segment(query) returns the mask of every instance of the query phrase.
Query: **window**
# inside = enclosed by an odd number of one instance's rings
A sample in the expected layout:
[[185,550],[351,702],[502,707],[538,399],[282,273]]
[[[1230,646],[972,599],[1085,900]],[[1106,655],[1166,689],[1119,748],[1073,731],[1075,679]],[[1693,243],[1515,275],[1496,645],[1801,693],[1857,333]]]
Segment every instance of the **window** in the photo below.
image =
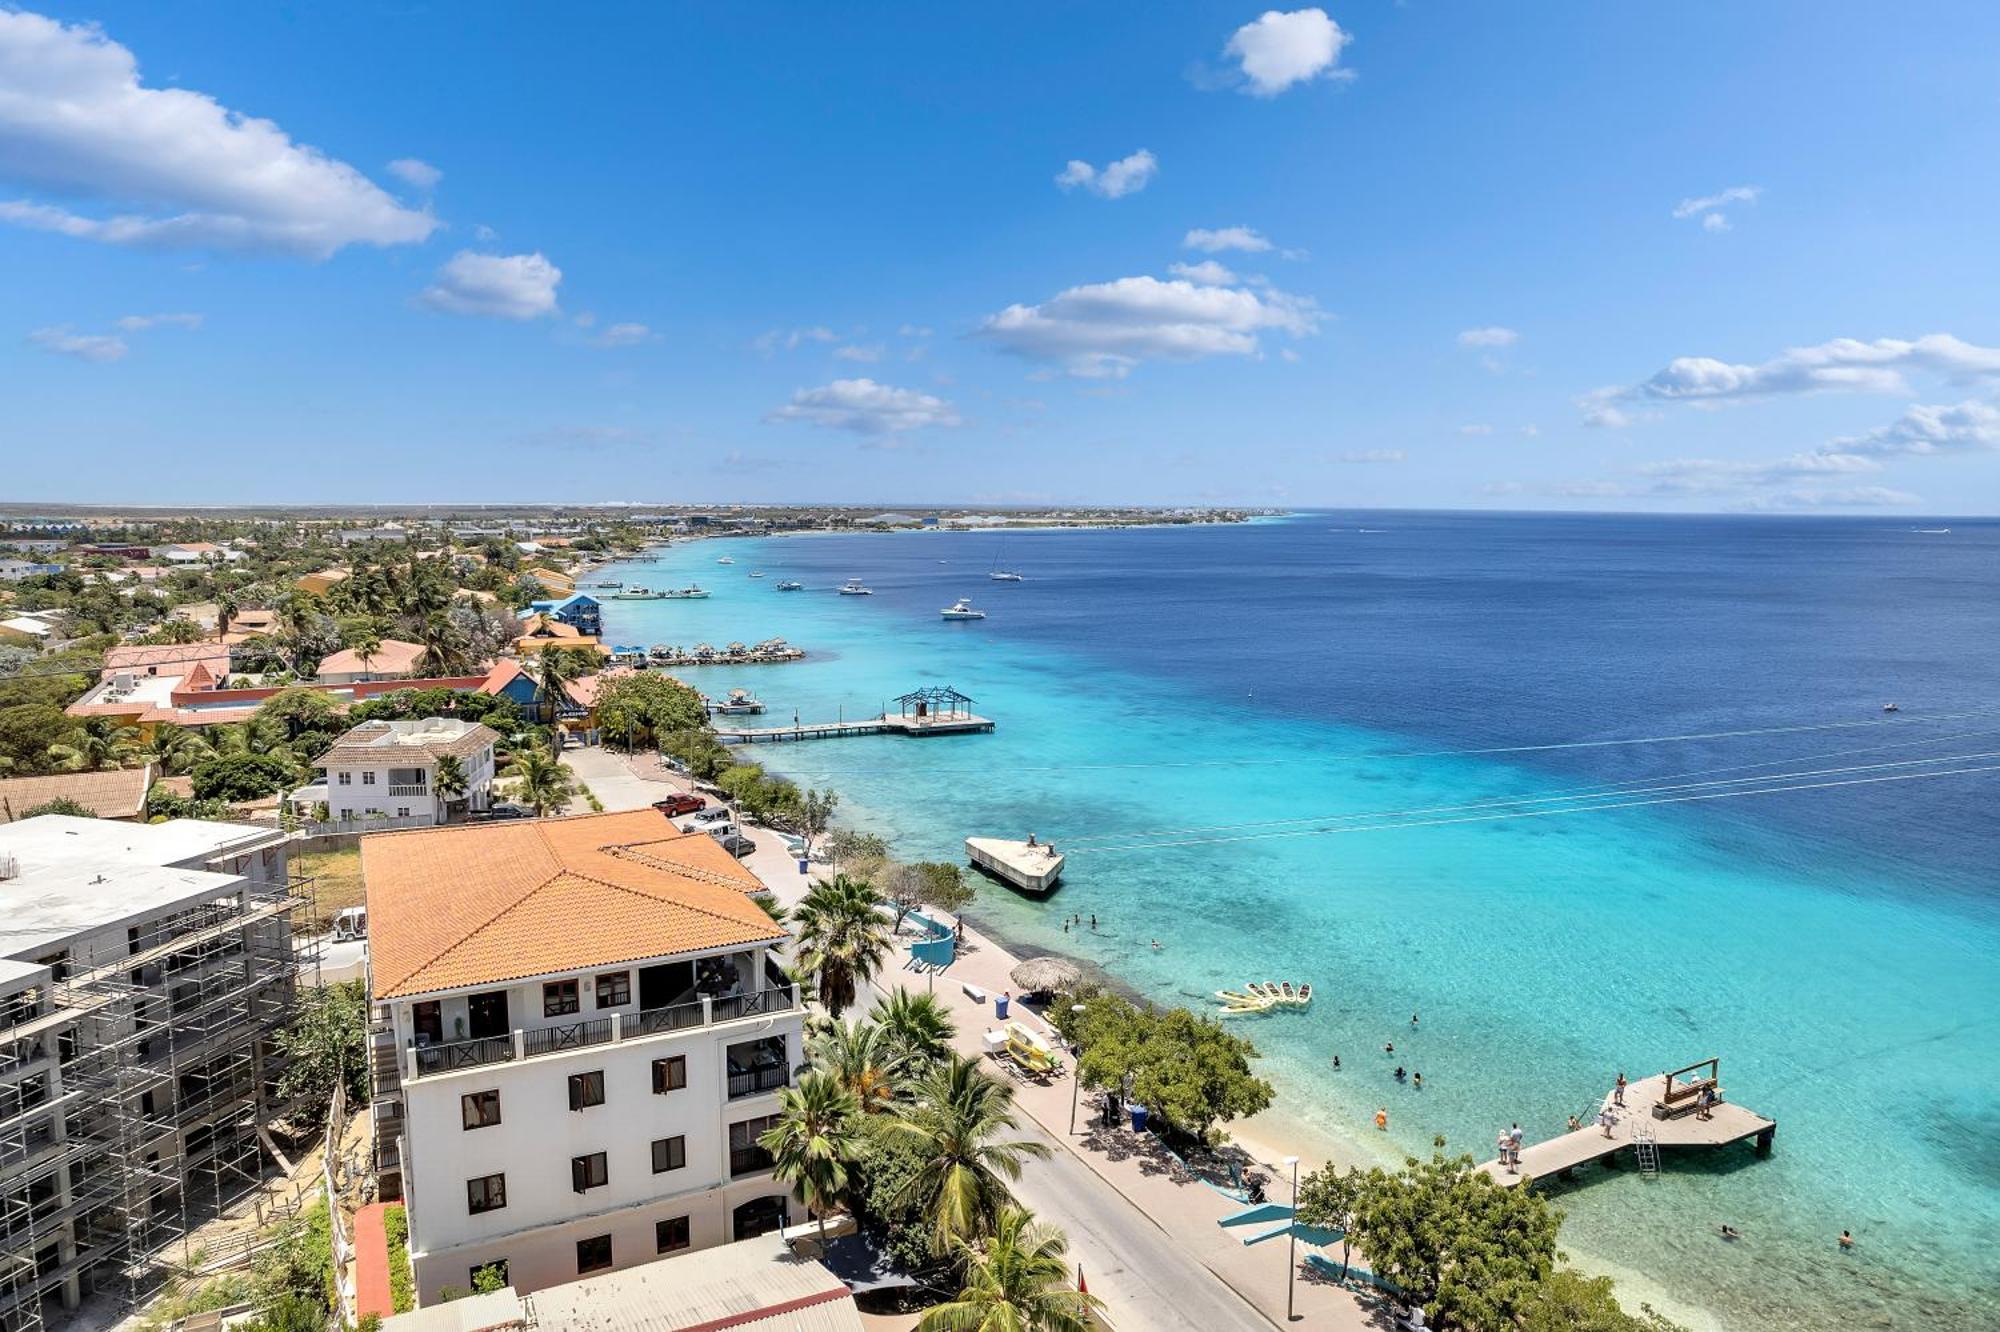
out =
[[498,1125],[501,1121],[499,1091],[495,1089],[463,1095],[461,1099],[463,1128],[469,1130]]
[[397,808],[397,817],[402,818],[406,818],[410,817],[410,808],[406,806]]
[[362,774],[362,784],[365,786],[371,786],[376,784],[376,778],[377,774],[371,770],[365,770]]
[[663,1254],[684,1250],[691,1247],[690,1218],[681,1216],[656,1221],[656,1244],[658,1253]]
[[730,1126],[730,1172],[733,1177],[770,1170],[773,1165],[773,1156],[760,1143],[761,1136],[778,1123],[778,1116],[772,1115],[735,1123]]
[[607,1235],[576,1241],[577,1271],[579,1276],[610,1268],[613,1262],[611,1237]]
[[572,1190],[580,1194],[591,1188],[605,1186],[608,1182],[607,1154],[602,1152],[572,1158]]
[[544,983],[544,1017],[552,1017],[578,1013],[580,1009],[579,982],[574,979]]
[[684,1135],[652,1141],[651,1147],[654,1174],[685,1168],[686,1163]]
[[604,1076],[602,1070],[569,1075],[569,1105],[573,1111],[604,1104],[605,1099]]
[[470,1268],[468,1286],[474,1293],[485,1293],[502,1289],[510,1284],[508,1258],[499,1258]]
[[352,786],[352,774],[348,771],[340,771],[337,775],[337,785],[342,786]]
[[596,1005],[599,1009],[628,1004],[630,1000],[630,972],[623,971],[598,975],[595,980],[596,990]]
[[686,1056],[676,1055],[652,1061],[652,1088],[655,1095],[686,1088],[687,1083]]
[[504,1173],[467,1180],[468,1211],[473,1214],[504,1208],[506,1204]]

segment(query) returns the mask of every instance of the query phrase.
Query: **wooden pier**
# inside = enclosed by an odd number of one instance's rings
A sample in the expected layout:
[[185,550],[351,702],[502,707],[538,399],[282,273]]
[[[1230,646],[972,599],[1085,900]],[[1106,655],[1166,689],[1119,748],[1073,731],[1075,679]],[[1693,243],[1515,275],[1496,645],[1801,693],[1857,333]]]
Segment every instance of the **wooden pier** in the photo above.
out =
[[[1683,1069],[1628,1082],[1622,1106],[1616,1102],[1616,1091],[1607,1093],[1600,1109],[1612,1115],[1609,1131],[1593,1120],[1577,1130],[1522,1147],[1517,1167],[1493,1159],[1477,1167],[1503,1186],[1552,1177],[1570,1178],[1576,1167],[1631,1149],[1642,1175],[1657,1172],[1661,1148],[1719,1147],[1754,1139],[1759,1156],[1770,1152],[1777,1123],[1722,1098],[1718,1060],[1712,1059]],[[1699,1108],[1704,1088],[1715,1095],[1706,1119],[1700,1117]]]
[[987,733],[995,731],[995,722],[970,711],[971,699],[947,687],[926,687],[898,697],[899,713],[883,713],[873,718],[827,723],[795,723],[778,726],[718,728],[714,732],[722,743],[760,743],[889,734],[917,737]]

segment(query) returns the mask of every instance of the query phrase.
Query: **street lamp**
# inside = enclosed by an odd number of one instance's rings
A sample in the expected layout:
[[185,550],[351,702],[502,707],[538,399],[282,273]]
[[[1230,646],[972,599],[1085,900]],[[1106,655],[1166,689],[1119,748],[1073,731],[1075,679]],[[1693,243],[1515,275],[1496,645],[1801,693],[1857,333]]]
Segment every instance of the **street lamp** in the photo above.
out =
[[[1072,1069],[1073,1090],[1072,1109],[1069,1132],[1072,1137],[1075,1133],[1075,1127],[1080,1096],[1080,1063]],[[1070,1012],[1079,1017],[1087,1010],[1083,1003],[1072,1003]],[[1073,1063],[1078,1059],[1080,1044],[1072,1037],[1071,1044]]]
[[1291,1222],[1288,1228],[1288,1246],[1289,1260],[1288,1267],[1287,1316],[1288,1322],[1295,1320],[1294,1303],[1296,1268],[1296,1239],[1299,1157],[1295,1155],[1284,1158],[1284,1164],[1289,1165],[1292,1171],[1292,1211]]

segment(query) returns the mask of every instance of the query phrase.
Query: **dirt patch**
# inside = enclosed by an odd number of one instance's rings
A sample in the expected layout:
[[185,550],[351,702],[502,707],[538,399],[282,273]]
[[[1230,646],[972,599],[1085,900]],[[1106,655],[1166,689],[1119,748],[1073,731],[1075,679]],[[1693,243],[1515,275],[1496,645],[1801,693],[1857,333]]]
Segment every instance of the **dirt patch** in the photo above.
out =
[[330,928],[336,913],[343,908],[360,906],[365,903],[365,889],[362,875],[360,851],[352,849],[300,854],[294,857],[292,863],[297,872],[314,879],[316,919],[314,934]]

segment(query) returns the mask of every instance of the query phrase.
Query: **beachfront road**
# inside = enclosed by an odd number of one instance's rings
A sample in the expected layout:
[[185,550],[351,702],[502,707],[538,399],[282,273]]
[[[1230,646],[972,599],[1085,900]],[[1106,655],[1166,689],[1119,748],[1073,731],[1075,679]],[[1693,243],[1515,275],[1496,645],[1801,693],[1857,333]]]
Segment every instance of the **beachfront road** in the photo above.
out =
[[1086,1285],[1106,1302],[1108,1319],[1122,1332],[1137,1332],[1141,1329],[1199,1329],[1203,1332],[1271,1332],[1274,1325],[1156,1224],[1029,1117],[1022,1116],[1020,1135],[1050,1147],[1049,1159],[1026,1162],[1013,1192],[1038,1218],[1060,1226],[1068,1237],[1070,1259],[1082,1265]]

